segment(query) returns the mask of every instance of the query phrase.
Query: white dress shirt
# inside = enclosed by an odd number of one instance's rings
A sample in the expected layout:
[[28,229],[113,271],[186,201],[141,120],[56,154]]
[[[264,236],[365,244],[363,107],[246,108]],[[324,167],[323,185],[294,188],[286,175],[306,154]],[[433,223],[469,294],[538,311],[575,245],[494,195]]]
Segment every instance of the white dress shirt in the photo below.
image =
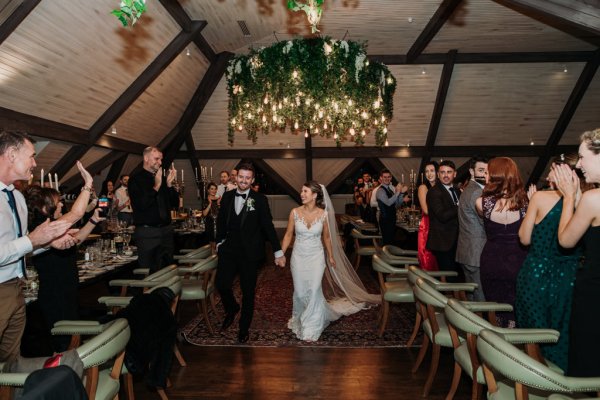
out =
[[247,189],[247,190],[243,192],[237,191],[237,193],[244,194],[246,195],[246,199],[241,196],[235,196],[235,211],[238,216],[241,212],[245,204],[249,194],[250,190],[251,189]]
[[[22,272],[20,262],[21,258],[32,251],[33,246],[30,240],[27,236],[27,208],[25,200],[22,194],[17,190],[13,190],[14,186],[12,184],[8,186],[0,181],[0,220],[4,222],[0,224],[0,283],[10,280],[17,277],[22,277]],[[22,233],[22,237],[18,238],[18,230],[17,223],[12,210],[8,202],[8,195],[3,191],[5,188],[13,191],[18,212],[21,221]]]
[[115,196],[118,201],[118,207],[122,209],[118,212],[131,213],[132,213],[132,209],[130,204],[123,208],[121,208],[124,203],[125,204],[129,199],[129,197],[127,187],[123,186],[120,186],[115,192]]
[[227,189],[227,185],[225,184],[219,184],[217,187],[216,197],[221,198],[224,193]]

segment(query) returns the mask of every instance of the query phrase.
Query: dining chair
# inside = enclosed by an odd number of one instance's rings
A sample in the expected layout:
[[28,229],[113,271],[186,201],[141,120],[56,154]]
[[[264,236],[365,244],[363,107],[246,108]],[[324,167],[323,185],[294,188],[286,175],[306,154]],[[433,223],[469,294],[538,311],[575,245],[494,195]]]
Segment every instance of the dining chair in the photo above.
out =
[[[357,270],[360,265],[361,257],[367,257],[376,254],[379,247],[379,245],[377,241],[381,239],[381,235],[372,235],[364,234],[355,228],[351,231],[351,235],[354,239],[355,251],[355,258],[354,269]],[[360,245],[361,240],[371,240],[373,244],[372,246],[368,245]]]
[[[117,319],[99,327],[97,334],[85,343],[75,349],[83,364],[83,381],[89,400],[103,400],[114,399],[118,397],[120,386],[119,380],[124,361],[125,349],[131,334],[129,326],[126,319]],[[29,373],[0,373],[0,399],[11,399],[13,388],[22,387]]]
[[185,268],[180,266],[180,272],[184,274],[184,278],[182,281],[181,301],[195,301],[198,309],[202,314],[207,327],[213,336],[215,332],[208,314],[208,307],[209,303],[214,313],[216,314],[215,299],[214,300],[215,288],[214,282],[216,274],[216,270],[218,263],[218,257],[215,255],[211,255],[200,262],[196,263],[193,266]]
[[[527,351],[533,354],[538,354],[537,344],[542,343],[555,343],[560,335],[557,331],[549,329],[509,329],[496,326],[488,321],[495,319],[488,316],[488,320],[482,318],[483,313],[493,314],[497,312],[511,312],[513,307],[509,304],[482,302],[464,302],[451,298],[447,302],[444,312],[449,329],[454,349],[454,372],[451,387],[445,400],[451,400],[455,395],[463,370],[472,380],[472,400],[480,399],[485,380],[483,372],[477,351],[476,341],[480,331],[486,329],[502,334],[514,344],[524,345]],[[464,336],[464,341],[459,338]]]
[[396,257],[415,257],[419,254],[417,250],[412,250],[402,249],[401,247],[393,245],[386,245],[382,247],[382,251],[386,257],[392,259]]
[[566,376],[532,357],[505,339],[503,335],[488,329],[483,329],[479,334],[477,341],[477,351],[483,363],[484,374],[488,390],[488,399],[494,400],[507,399],[525,400],[529,399],[546,398],[553,393],[564,394],[572,396],[581,393],[595,392],[600,393],[600,377],[572,377]]

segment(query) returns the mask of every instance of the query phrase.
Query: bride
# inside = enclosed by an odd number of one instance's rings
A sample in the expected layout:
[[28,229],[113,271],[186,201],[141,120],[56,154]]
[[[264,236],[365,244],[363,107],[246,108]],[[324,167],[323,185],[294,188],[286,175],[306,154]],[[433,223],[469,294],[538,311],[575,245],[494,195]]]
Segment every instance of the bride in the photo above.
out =
[[[287,325],[301,341],[316,341],[328,324],[344,315],[349,315],[381,302],[379,295],[368,294],[343,251],[337,228],[333,206],[324,186],[312,181],[304,184],[301,191],[302,206],[292,209],[289,217],[287,229],[282,244],[282,250],[286,252],[295,233],[296,238],[293,248],[290,263],[294,287],[292,316]],[[326,259],[323,246],[328,254]],[[325,282],[324,288],[321,282]]]

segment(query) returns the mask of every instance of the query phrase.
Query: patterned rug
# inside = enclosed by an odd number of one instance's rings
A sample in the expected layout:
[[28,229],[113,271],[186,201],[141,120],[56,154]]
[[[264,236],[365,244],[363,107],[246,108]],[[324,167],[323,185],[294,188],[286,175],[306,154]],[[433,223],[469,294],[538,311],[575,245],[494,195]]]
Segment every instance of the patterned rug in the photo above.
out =
[[[237,342],[237,321],[225,333],[218,332],[223,317],[221,304],[217,306],[219,316],[210,311],[209,317],[217,332],[211,336],[200,314],[179,331],[185,340],[192,344],[200,346],[219,346],[308,347],[405,347],[411,333],[415,317],[415,304],[395,304],[391,306],[387,328],[382,338],[378,337],[376,330],[379,306],[340,319],[330,324],[317,342],[302,342],[287,327],[287,322],[291,314],[293,286],[290,268],[282,269],[267,265],[259,273],[256,294],[255,312],[250,332],[250,341],[242,345]],[[370,275],[365,265],[359,269],[361,278],[369,292],[378,293],[378,285],[375,277]],[[240,298],[239,285],[236,285],[238,299]],[[420,345],[420,337],[415,342]]]

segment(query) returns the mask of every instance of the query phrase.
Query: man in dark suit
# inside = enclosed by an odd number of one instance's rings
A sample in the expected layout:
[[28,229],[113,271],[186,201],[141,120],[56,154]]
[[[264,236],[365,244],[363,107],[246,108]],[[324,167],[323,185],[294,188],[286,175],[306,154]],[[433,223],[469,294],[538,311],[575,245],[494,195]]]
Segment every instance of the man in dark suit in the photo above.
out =
[[427,243],[427,249],[433,252],[437,260],[440,270],[453,271],[458,271],[455,260],[456,247],[457,243],[459,227],[458,218],[458,206],[460,194],[459,190],[453,186],[453,182],[456,176],[456,171],[455,164],[449,160],[445,160],[440,163],[438,174],[438,184],[434,185],[428,192],[426,198],[430,221],[430,228]]
[[265,257],[265,237],[271,244],[275,257],[275,264],[281,267],[285,267],[285,259],[272,222],[272,217],[266,196],[250,190],[250,185],[254,182],[255,172],[253,166],[249,164],[243,164],[239,166],[236,181],[238,189],[225,192],[222,198],[217,219],[217,234],[216,238],[219,260],[216,279],[216,287],[220,293],[226,314],[221,330],[225,330],[232,324],[240,308],[234,297],[232,287],[235,276],[239,274],[242,293],[242,303],[238,339],[241,344],[249,340],[249,329],[252,319],[258,266]]

